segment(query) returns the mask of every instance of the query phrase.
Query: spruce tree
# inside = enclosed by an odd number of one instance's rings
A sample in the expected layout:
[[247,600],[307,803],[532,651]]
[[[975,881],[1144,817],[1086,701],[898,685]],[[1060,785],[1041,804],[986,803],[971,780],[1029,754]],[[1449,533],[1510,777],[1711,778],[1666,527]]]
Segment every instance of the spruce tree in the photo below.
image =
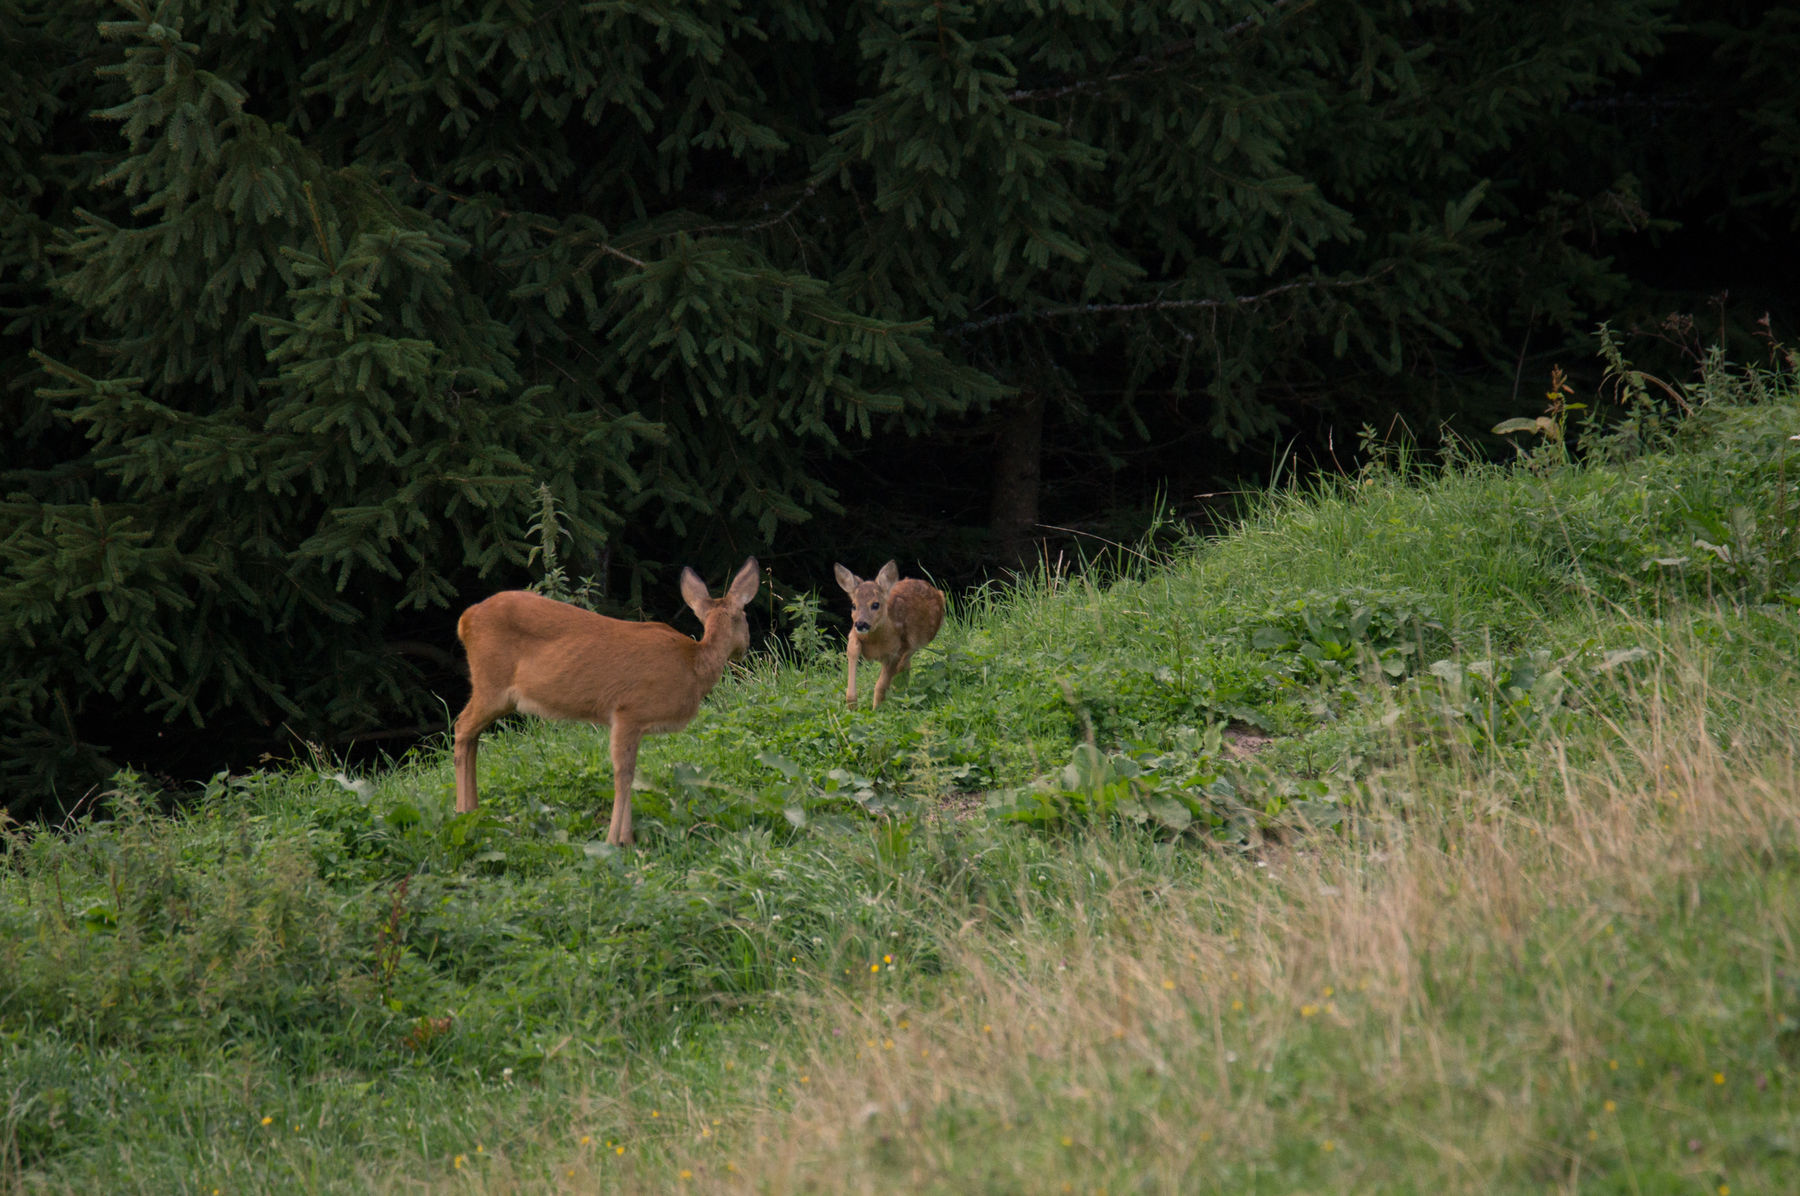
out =
[[[910,480],[943,459],[961,490],[989,490],[1001,557],[1033,532],[1042,463],[1091,474],[1139,440],[1256,447],[1314,423],[1441,416],[1460,375],[1522,360],[1521,334],[1560,339],[1629,293],[1609,248],[1648,222],[1636,153],[1594,102],[1658,51],[1671,7],[1663,0],[1471,5],[1453,0],[1171,0],[1167,3],[908,0],[552,3],[547,0],[0,0],[8,41],[0,136],[5,465],[0,480],[0,730],[10,782],[77,784],[183,726],[261,746],[431,722],[458,603],[528,579],[529,532],[547,486],[566,534],[564,565],[627,607],[685,563],[716,573],[753,550],[773,560],[906,518]],[[842,507],[881,500],[881,517],[858,524]],[[1792,121],[1769,110],[1763,127],[1777,143]]]

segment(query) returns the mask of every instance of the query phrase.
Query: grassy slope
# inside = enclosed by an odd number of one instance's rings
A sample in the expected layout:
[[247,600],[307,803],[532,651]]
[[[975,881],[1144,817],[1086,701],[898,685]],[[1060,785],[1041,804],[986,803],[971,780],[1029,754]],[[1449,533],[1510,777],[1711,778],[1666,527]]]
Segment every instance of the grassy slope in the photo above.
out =
[[[0,883],[0,1189],[91,1191],[614,1188],[630,1190],[1457,1190],[1780,1191],[1800,1187],[1795,1088],[1800,1021],[1792,607],[1770,602],[1795,584],[1789,433],[1800,413],[1792,387],[1754,407],[1716,400],[1667,451],[1605,468],[1471,469],[1426,479],[1389,467],[1315,494],[1268,499],[1225,541],[971,601],[880,713],[844,711],[837,660],[766,659],[719,689],[690,731],[646,744],[638,855],[599,848],[610,782],[599,732],[525,722],[483,751],[484,811],[453,817],[448,756],[430,752],[353,787],[317,769],[224,780],[175,820],[140,814],[125,783],[115,819],[16,846]],[[1279,735],[1255,763],[1234,762],[1215,729],[1236,718]],[[945,796],[991,792],[989,812],[961,820],[934,813]]]

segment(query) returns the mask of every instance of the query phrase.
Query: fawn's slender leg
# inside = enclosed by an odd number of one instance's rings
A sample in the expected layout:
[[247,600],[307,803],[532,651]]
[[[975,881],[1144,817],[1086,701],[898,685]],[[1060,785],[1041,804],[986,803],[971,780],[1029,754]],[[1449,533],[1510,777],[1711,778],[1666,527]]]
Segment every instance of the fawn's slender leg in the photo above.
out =
[[878,707],[884,698],[892,681],[902,672],[907,671],[913,652],[909,650],[902,652],[890,662],[884,663],[876,687],[873,704]]
[[854,706],[857,700],[857,676],[861,645],[858,634],[853,629],[848,635],[847,660],[847,678],[846,699],[847,705]]
[[610,751],[614,774],[614,800],[607,842],[617,845],[629,845],[634,843],[632,824],[631,792],[639,743],[642,735],[641,729],[615,716],[610,732]]

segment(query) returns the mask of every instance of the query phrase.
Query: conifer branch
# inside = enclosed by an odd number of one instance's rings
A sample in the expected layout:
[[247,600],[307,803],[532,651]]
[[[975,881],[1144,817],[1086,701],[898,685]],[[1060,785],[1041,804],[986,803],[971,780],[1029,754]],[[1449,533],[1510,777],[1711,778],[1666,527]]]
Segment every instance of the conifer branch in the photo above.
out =
[[[758,232],[787,222],[806,201],[817,194],[819,183],[815,181],[806,185],[792,204],[782,211],[766,219],[746,224],[722,222],[678,230],[690,236],[696,236],[724,232],[742,234]],[[554,238],[564,235],[563,230],[551,223],[528,213],[515,211],[496,204],[490,209],[502,219],[522,221],[527,228]],[[422,179],[415,173],[410,173],[411,182],[433,194],[441,196],[459,205],[476,204],[476,199]],[[602,244],[596,247],[597,252],[620,259],[640,269],[648,268],[645,262],[610,244]]]
[[[1196,49],[1197,39],[1190,38],[1171,43],[1132,59],[1126,65],[1126,69],[1100,79],[1081,80],[1060,86],[1033,90],[1020,89],[1006,96],[1010,102],[1038,102],[1052,100],[1076,93],[1096,90],[1118,83],[1151,77],[1168,69],[1176,59]],[[1231,38],[1264,24],[1279,11],[1300,3],[1309,8],[1316,0],[1275,0],[1266,14],[1248,17],[1221,31],[1221,37]]]
[[748,233],[760,231],[787,222],[805,202],[816,194],[818,187],[817,182],[808,184],[790,206],[778,214],[760,222],[749,224],[717,223],[684,230],[691,236],[719,232]]
[[[551,223],[524,213],[518,212],[496,205],[491,209],[503,219],[523,221],[531,230],[555,237],[562,236],[564,231]],[[421,179],[416,173],[411,173],[412,182],[430,192],[444,197],[457,204],[472,204],[476,202],[473,198]],[[595,247],[597,252],[620,259],[640,269],[648,268],[646,263],[609,244],[601,244]]]
[[1061,317],[1118,314],[1147,311],[1246,307],[1261,303],[1284,293],[1302,290],[1336,290],[1368,285],[1392,272],[1396,266],[1392,263],[1366,276],[1348,279],[1305,278],[1282,284],[1253,295],[1241,295],[1218,299],[1157,299],[1131,303],[1073,305],[1003,313],[950,327],[945,332],[960,335],[1027,319],[1045,319]]

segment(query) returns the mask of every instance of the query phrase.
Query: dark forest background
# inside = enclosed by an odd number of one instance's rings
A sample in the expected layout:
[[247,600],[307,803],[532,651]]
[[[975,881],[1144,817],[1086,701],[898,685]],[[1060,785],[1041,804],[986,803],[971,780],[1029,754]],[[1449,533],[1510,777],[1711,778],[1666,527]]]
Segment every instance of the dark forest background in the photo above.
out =
[[1642,367],[1680,377],[1707,351],[1754,359],[1791,326],[1800,152],[1800,17],[1790,5],[1684,0],[1058,2],[746,2],[0,0],[0,797],[14,818],[56,814],[125,763],[176,779],[318,745],[404,745],[462,702],[453,621],[465,602],[538,579],[545,493],[557,517],[560,567],[606,611],[674,616],[675,570],[690,563],[716,584],[753,552],[770,571],[762,606],[828,585],[834,559],[866,571],[889,558],[963,586],[1095,537],[1135,536],[1155,510],[1203,523],[1217,494],[1266,482],[1277,458],[1328,470],[1353,464],[1359,430],[1494,448],[1489,427],[1540,410],[1553,365],[1591,392],[1595,326],[1607,320]]

